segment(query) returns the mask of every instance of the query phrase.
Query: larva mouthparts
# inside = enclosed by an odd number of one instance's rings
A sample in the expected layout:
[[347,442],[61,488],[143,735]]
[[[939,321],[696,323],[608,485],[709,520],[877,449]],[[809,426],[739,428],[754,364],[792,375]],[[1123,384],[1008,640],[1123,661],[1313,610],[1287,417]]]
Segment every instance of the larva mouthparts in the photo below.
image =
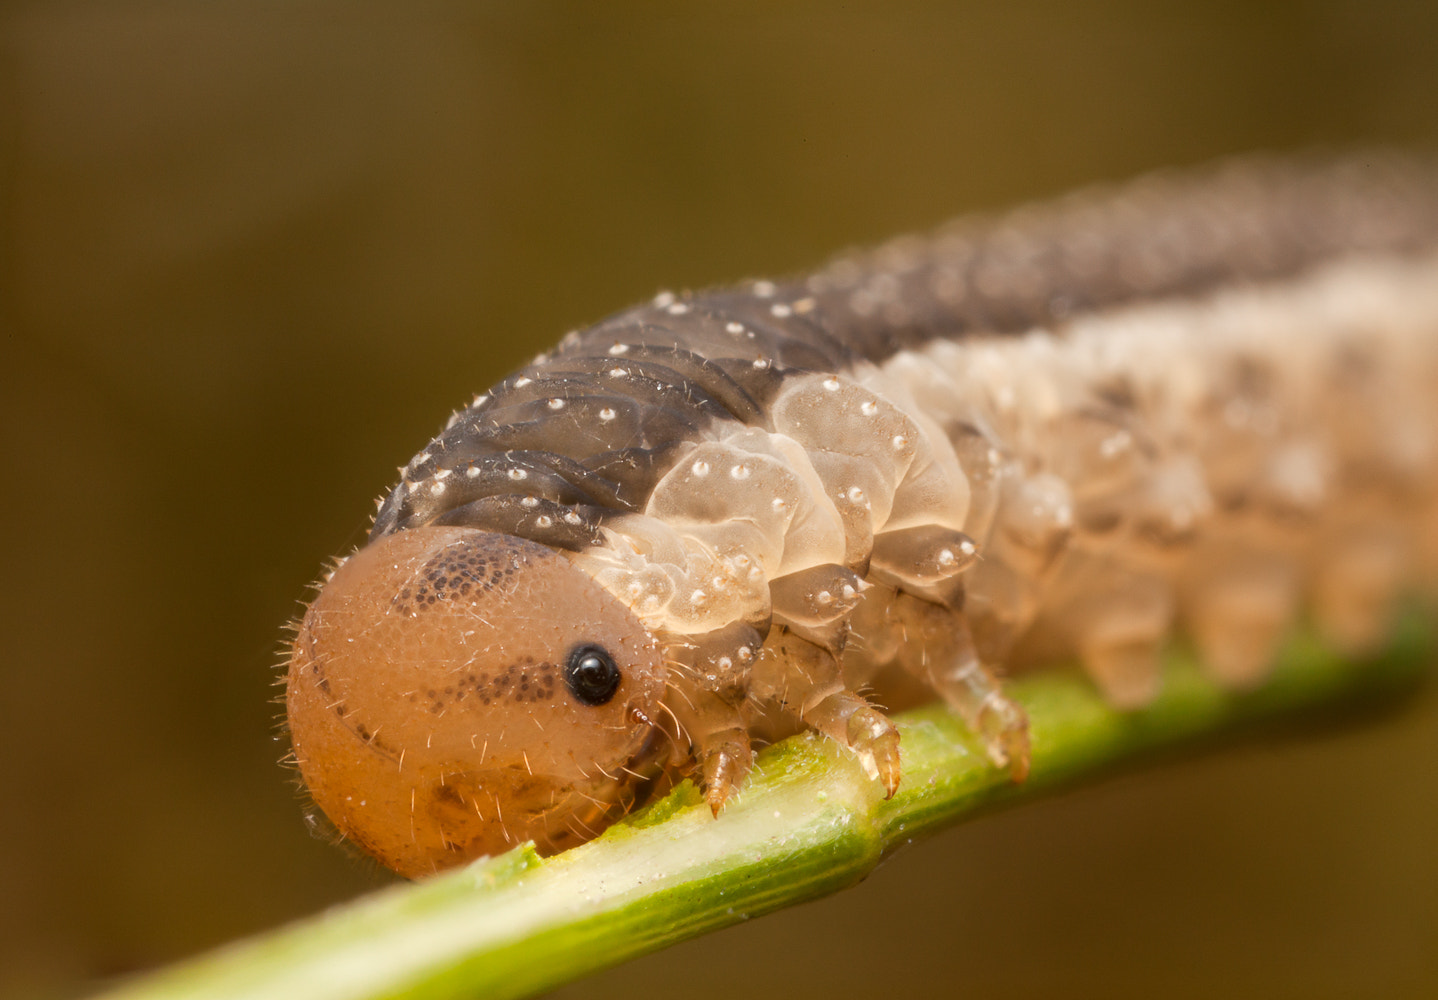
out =
[[1381,637],[1398,592],[1434,580],[1438,548],[1438,171],[1415,159],[1369,154],[1333,159],[1234,162],[1192,174],[1155,177],[846,257],[805,278],[659,298],[578,333],[465,408],[409,465],[378,513],[368,544],[337,569],[308,610],[291,651],[287,699],[295,755],[311,795],[345,836],[403,875],[418,876],[533,839],[544,854],[585,841],[679,776],[694,774],[716,816],[751,768],[753,743],[778,718],[836,739],[890,795],[902,780],[900,737],[883,712],[858,692],[891,663],[920,679],[966,719],[995,762],[1021,781],[1028,767],[1027,721],[996,679],[1004,669],[1072,654],[1115,706],[1142,706],[1159,690],[1158,651],[1177,628],[1193,639],[1213,675],[1233,687],[1260,683],[1283,634],[1304,610],[1341,649],[1362,649]]

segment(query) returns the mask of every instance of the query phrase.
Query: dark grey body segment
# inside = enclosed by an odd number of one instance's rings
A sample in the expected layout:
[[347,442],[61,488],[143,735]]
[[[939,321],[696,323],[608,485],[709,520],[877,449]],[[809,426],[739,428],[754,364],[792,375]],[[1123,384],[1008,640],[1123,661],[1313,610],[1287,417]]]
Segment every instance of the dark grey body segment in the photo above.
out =
[[371,540],[408,527],[439,523],[494,529],[567,549],[585,545],[609,513],[641,510],[654,486],[693,442],[717,421],[767,427],[767,407],[785,378],[797,373],[844,372],[860,359],[876,362],[937,339],[1058,328],[1080,316],[1152,299],[1199,296],[1219,287],[1279,281],[1351,252],[1410,254],[1438,244],[1438,189],[1430,164],[1379,155],[1306,161],[1239,160],[1200,173],[1150,177],[1112,190],[1079,193],[1046,207],[1025,209],[991,219],[962,220],[933,236],[911,239],[838,261],[808,278],[657,299],[570,336],[553,352],[505,380],[463,412],[413,461],[376,516]]

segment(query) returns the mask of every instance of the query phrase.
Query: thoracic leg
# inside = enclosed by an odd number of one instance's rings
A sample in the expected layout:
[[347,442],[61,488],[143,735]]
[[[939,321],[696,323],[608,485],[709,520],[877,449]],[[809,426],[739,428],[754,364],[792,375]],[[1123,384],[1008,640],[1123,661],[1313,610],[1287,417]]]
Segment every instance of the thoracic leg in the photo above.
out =
[[1029,772],[1030,754],[1027,718],[1022,708],[1004,694],[997,678],[979,659],[967,622],[961,613],[900,592],[895,595],[887,610],[891,626],[901,629],[906,640],[895,650],[898,662],[936,691],[965,720],[983,742],[987,754],[997,766],[1008,767],[1015,782],[1024,780]]
[[846,687],[839,661],[827,651],[787,631],[774,630],[755,669],[753,694],[773,700],[781,709],[854,752],[869,778],[882,782],[888,797],[897,789],[900,778],[899,732],[885,714]]

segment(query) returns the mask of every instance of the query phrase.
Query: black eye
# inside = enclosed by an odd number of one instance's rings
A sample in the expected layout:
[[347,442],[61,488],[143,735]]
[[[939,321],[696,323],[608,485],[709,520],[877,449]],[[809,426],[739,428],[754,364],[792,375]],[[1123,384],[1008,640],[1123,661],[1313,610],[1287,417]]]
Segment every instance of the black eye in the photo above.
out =
[[582,705],[597,706],[607,703],[613,696],[621,680],[620,670],[606,650],[596,645],[581,645],[571,652],[564,670],[564,679],[571,693]]

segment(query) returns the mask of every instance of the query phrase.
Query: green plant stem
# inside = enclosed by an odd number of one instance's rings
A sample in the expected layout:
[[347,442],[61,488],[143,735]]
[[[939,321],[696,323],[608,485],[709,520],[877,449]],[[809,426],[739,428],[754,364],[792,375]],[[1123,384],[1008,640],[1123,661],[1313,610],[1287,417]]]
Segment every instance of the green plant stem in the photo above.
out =
[[117,998],[241,998],[522,997],[754,915],[830,893],[859,881],[891,851],[995,803],[1021,801],[1159,747],[1183,746],[1256,719],[1288,717],[1316,705],[1346,706],[1363,697],[1388,693],[1422,675],[1434,648],[1434,630],[1417,615],[1405,620],[1385,654],[1363,663],[1346,662],[1305,633],[1289,644],[1271,678],[1253,693],[1229,693],[1204,676],[1190,654],[1175,650],[1165,668],[1163,694],[1149,708],[1125,714],[1108,707],[1078,672],[1056,668],[1013,681],[1008,688],[1030,713],[1033,756],[1031,778],[1020,786],[989,765],[961,723],[937,706],[901,715],[904,776],[898,793],[887,802],[842,750],[812,735],[797,736],[762,753],[753,779],[716,822],[687,782],[667,799],[589,844],[544,861],[526,847],[434,879],[382,891],[338,909],[137,980],[113,995]]

